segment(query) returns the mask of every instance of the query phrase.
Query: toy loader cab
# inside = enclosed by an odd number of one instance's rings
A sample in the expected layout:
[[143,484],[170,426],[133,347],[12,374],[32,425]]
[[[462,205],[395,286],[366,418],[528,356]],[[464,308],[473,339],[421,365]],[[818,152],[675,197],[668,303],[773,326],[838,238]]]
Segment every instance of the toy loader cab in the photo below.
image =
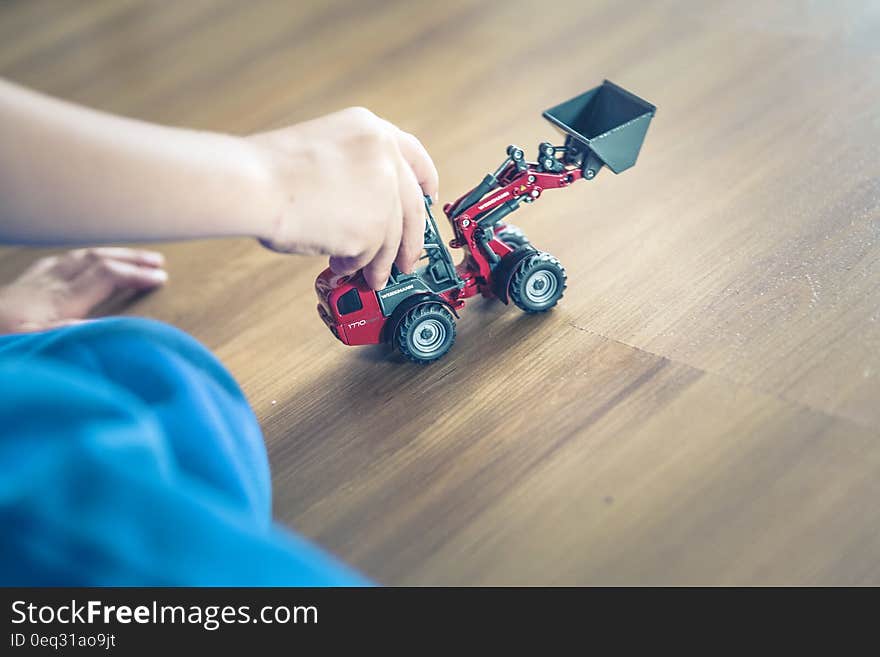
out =
[[430,291],[437,294],[463,285],[463,280],[459,277],[452,257],[444,243],[433,215],[430,208],[432,203],[430,197],[425,196],[426,219],[423,240],[423,248],[425,253],[421,259],[427,261],[425,265],[419,268],[412,274],[407,275],[400,273],[396,266],[393,265],[388,287],[416,278],[421,279]]

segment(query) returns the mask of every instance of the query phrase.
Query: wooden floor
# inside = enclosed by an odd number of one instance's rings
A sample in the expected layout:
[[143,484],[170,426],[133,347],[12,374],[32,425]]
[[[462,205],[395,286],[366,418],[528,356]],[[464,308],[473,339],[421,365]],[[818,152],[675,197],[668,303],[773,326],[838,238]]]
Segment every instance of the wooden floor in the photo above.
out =
[[[365,105],[421,137],[438,164],[444,203],[470,188],[501,160],[508,143],[519,143],[532,157],[539,141],[557,138],[540,111],[609,78],[659,106],[636,168],[547,195],[515,217],[538,245],[560,257],[570,274],[566,298],[551,314],[539,318],[477,299],[463,315],[455,348],[445,360],[427,368],[402,363],[379,348],[347,348],[335,341],[317,317],[312,284],[323,260],[274,255],[245,240],[166,245],[172,284],[126,310],[170,322],[194,334],[216,352],[241,382],[264,427],[273,468],[277,517],[385,584],[880,584],[880,39],[880,2],[568,2],[543,5],[523,0],[257,2],[192,0],[181,3],[8,1],[0,2],[0,75],[76,101],[155,121],[242,133],[293,122],[349,105]],[[8,280],[37,254],[33,250],[0,251],[0,280]]]

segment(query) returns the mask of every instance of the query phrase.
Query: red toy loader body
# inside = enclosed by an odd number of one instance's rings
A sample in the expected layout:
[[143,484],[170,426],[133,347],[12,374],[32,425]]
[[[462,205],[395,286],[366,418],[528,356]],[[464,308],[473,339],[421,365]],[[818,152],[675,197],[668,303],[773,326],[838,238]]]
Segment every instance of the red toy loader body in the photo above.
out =
[[555,257],[534,248],[520,230],[504,221],[507,216],[522,205],[536,201],[546,189],[564,188],[581,179],[592,180],[604,165],[617,174],[634,165],[656,107],[606,80],[603,84],[544,112],[544,116],[567,134],[564,146],[540,143],[537,162],[526,161],[522,149],[509,145],[505,161],[472,190],[443,209],[456,235],[448,246],[466,251],[463,260],[456,265],[441,238],[427,198],[424,248],[427,264],[411,274],[403,274],[394,267],[387,285],[377,292],[368,287],[361,274],[340,278],[327,268],[316,280],[319,315],[338,339],[348,345],[389,343],[411,360],[425,364],[438,359],[450,349],[455,339],[455,321],[467,298],[479,294],[513,303],[528,313],[544,312],[556,305],[566,287],[566,271]]

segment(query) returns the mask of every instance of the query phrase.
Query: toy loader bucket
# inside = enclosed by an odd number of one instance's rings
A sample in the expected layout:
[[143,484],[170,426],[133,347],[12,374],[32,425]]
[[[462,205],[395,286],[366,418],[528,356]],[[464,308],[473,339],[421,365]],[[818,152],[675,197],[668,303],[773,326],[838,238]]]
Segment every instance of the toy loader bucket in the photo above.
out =
[[568,135],[566,144],[575,155],[584,156],[585,167],[591,153],[616,174],[622,172],[635,164],[650,122],[656,111],[656,107],[605,79],[603,84],[545,111],[542,115]]

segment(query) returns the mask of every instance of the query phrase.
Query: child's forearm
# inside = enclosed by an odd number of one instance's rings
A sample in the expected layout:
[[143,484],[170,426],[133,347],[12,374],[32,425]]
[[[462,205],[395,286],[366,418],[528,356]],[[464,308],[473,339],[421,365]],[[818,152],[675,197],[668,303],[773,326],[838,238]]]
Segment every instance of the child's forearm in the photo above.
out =
[[97,112],[38,94],[0,80],[0,241],[10,243],[48,244],[97,243],[230,236],[271,237],[272,193],[268,170],[258,152],[248,140],[226,135],[166,127]]
[[166,127],[118,117],[49,98],[0,80],[0,242],[43,244],[101,243],[251,235],[278,251],[329,255],[336,273],[352,273],[362,268],[367,283],[378,288],[386,283],[393,263],[406,272],[414,266],[421,252],[425,218],[423,192],[437,199],[437,170],[419,140],[363,108],[351,108],[279,130],[243,137]]

